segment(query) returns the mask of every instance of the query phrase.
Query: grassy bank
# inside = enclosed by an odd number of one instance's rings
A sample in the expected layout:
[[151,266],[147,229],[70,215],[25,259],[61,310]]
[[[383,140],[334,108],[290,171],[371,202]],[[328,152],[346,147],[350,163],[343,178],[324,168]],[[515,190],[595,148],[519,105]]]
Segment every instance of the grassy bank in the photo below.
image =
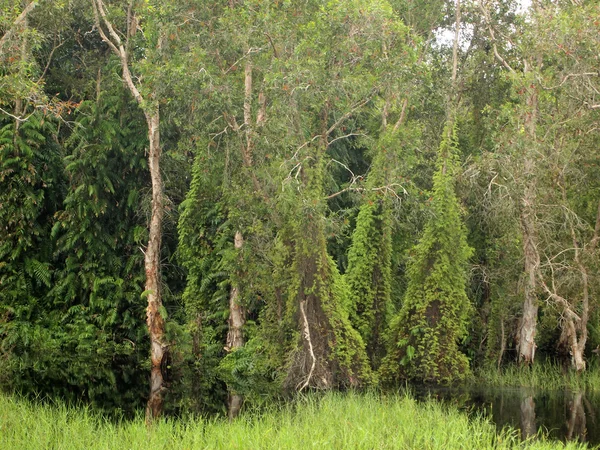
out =
[[[172,420],[160,421],[150,430],[146,429],[142,419],[120,423],[113,423],[84,409],[72,409],[62,406],[39,405],[5,396],[0,396],[0,448],[17,450],[24,449],[267,449],[475,449],[524,447],[519,443],[518,432],[506,430],[498,434],[493,424],[482,418],[470,419],[464,414],[435,403],[418,403],[406,395],[381,397],[374,395],[340,394],[331,393],[320,398],[310,397],[301,399],[292,406],[278,408],[259,414],[246,413],[232,423],[219,419]],[[528,448],[562,448],[561,444],[546,442],[541,438],[528,443]],[[567,448],[578,448],[573,443]]]
[[516,364],[505,367],[499,370],[495,368],[483,368],[479,370],[476,376],[479,383],[489,386],[493,386],[530,387],[551,390],[558,390],[567,388],[577,391],[583,390],[588,391],[600,391],[600,369],[594,365],[590,367],[585,371],[579,374],[572,370],[563,370],[560,366],[547,362],[536,363],[530,367],[520,367]]

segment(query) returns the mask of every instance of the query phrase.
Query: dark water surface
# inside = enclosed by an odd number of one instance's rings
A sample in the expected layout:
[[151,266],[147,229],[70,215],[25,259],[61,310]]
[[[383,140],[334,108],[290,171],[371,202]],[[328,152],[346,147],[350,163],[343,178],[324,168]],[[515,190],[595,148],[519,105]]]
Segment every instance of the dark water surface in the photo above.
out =
[[569,390],[554,391],[526,388],[517,388],[474,386],[459,388],[413,386],[411,389],[418,400],[433,399],[457,406],[461,410],[474,414],[481,413],[491,418],[499,430],[508,425],[520,430],[523,439],[534,435],[541,429],[549,438],[563,441],[576,440],[600,447],[600,394],[596,393],[576,392]]

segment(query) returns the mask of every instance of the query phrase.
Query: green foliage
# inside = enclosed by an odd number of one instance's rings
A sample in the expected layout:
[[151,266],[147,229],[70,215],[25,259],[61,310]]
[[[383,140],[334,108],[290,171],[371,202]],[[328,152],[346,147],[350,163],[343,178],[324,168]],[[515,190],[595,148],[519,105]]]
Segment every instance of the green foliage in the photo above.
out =
[[[1,302],[10,312],[1,332],[3,349],[7,356],[12,389],[58,396],[72,400],[88,400],[103,408],[131,410],[141,401],[145,389],[139,382],[147,345],[143,324],[143,303],[139,299],[143,283],[143,256],[138,248],[144,235],[137,232],[146,219],[140,212],[139,194],[140,180],[145,177],[145,162],[143,157],[144,133],[140,133],[140,117],[129,113],[121,91],[108,90],[95,102],[83,102],[78,109],[74,132],[65,144],[64,166],[57,162],[68,180],[62,209],[54,213],[51,220],[30,214],[32,230],[28,239],[43,237],[50,250],[44,251],[44,245],[34,246],[18,238],[10,248],[13,258],[24,252],[24,274],[32,276],[43,289],[38,289],[25,303],[21,295]],[[52,181],[35,181],[38,172],[48,178],[51,169],[20,163],[26,173],[19,176],[19,183],[30,181],[29,193],[22,189],[11,191],[30,197],[30,204],[44,206],[44,192],[54,187]],[[18,129],[32,143],[35,136],[41,141],[43,135],[29,133],[28,129],[37,123],[34,115]],[[46,264],[34,259],[44,255],[48,258]],[[32,155],[31,151],[21,151],[25,155]]]
[[187,356],[187,365],[190,371],[190,388],[195,396],[193,403],[194,409],[215,410],[220,411],[224,402],[226,392],[224,383],[218,372],[219,363],[225,355],[223,350],[227,329],[229,286],[229,272],[224,257],[232,246],[230,225],[226,216],[225,203],[219,190],[220,184],[214,177],[220,162],[214,155],[198,152],[194,162],[190,187],[185,199],[180,206],[178,259],[187,272],[186,288],[182,296],[194,345],[193,353]]
[[447,408],[435,402],[420,403],[405,394],[388,396],[329,393],[323,396],[304,396],[284,407],[272,406],[263,411],[249,411],[233,422],[200,418],[158,421],[149,430],[141,417],[133,421],[112,422],[86,409],[73,410],[61,404],[53,405],[35,404],[11,397],[1,397],[4,407],[0,413],[0,422],[3,432],[0,436],[0,446],[17,450],[47,448],[78,449],[84,447],[90,449],[121,448],[141,449],[148,448],[178,449],[185,448],[304,449],[308,447],[329,448],[370,448],[393,449],[404,448],[435,449],[442,447],[448,449],[476,448],[481,449],[557,449],[584,449],[586,444],[552,442],[542,435],[524,443],[520,441],[518,430],[508,428],[498,431],[488,419],[479,416],[471,417],[453,407]]
[[[127,48],[131,73],[145,100],[141,111],[123,87],[120,61],[99,37],[89,0],[40,2],[25,23],[12,27],[25,1],[0,0],[0,34],[11,33],[0,51],[0,349],[2,387],[90,402],[107,410],[133,410],[143,402],[148,368],[143,260],[150,206],[145,150],[147,130],[142,112],[159,108],[165,207],[161,281],[170,357],[165,366],[171,411],[222,412],[228,390],[244,394],[249,408],[288,389],[341,388],[371,384],[378,368],[385,381],[413,380],[450,382],[468,376],[468,359],[494,366],[512,357],[522,304],[522,242],[519,217],[525,187],[531,187],[539,265],[536,276],[554,286],[584,320],[583,280],[573,255],[576,247],[587,270],[590,303],[586,357],[600,344],[597,218],[600,191],[597,57],[599,9],[595,2],[539,2],[528,18],[515,12],[515,1],[496,2],[485,18],[480,7],[464,6],[465,47],[460,49],[461,116],[457,118],[458,137],[445,127],[452,52],[439,31],[453,26],[452,2],[388,0],[276,1],[158,1],[106,2],[107,12]],[[563,309],[539,289],[540,311],[537,339],[539,354],[566,356]],[[243,348],[225,349],[230,293],[235,286],[246,314]],[[467,287],[467,265],[471,254],[458,198],[464,199],[470,246],[474,247],[474,275]],[[245,237],[242,250],[233,246],[237,231]]]
[[285,372],[284,387],[296,389],[302,386],[328,388],[367,385],[372,382],[372,375],[361,336],[352,326],[349,319],[350,298],[346,283],[337,270],[335,263],[327,253],[322,219],[316,213],[324,205],[316,199],[294,209],[295,221],[290,221],[290,228],[282,230],[280,238],[284,244],[286,257],[280,260],[285,266],[276,268],[276,285],[284,288],[276,294],[284,303],[274,303],[269,307],[283,310],[274,315],[279,320],[267,326],[285,326],[297,332],[286,334],[283,342],[273,342],[284,355],[285,366],[278,369]]
[[431,214],[419,243],[413,250],[409,269],[407,290],[401,311],[393,320],[390,329],[388,353],[382,365],[381,373],[384,380],[391,382],[406,378],[428,382],[449,382],[466,378],[469,372],[469,364],[466,356],[460,353],[458,344],[464,336],[472,308],[466,294],[467,264],[472,252],[466,241],[466,230],[461,218],[460,206],[454,188],[458,155],[455,130],[447,124],[440,146],[431,200]]
[[530,367],[520,367],[516,364],[507,364],[499,370],[495,367],[483,367],[475,372],[475,376],[482,384],[499,387],[527,387],[557,391],[567,389],[574,391],[596,392],[599,388],[598,358],[594,358],[589,369],[582,373],[578,373],[574,370],[567,370],[555,361],[548,360],[540,362]]
[[353,325],[360,333],[366,345],[372,368],[377,369],[385,352],[383,338],[394,310],[391,297],[392,279],[392,257],[393,205],[392,196],[396,196],[397,183],[393,183],[397,178],[393,176],[397,162],[394,156],[400,153],[394,148],[399,142],[384,135],[379,144],[366,185],[368,193],[364,198],[357,217],[352,239],[352,243],[348,251],[348,267],[345,275],[351,294],[351,310],[350,317]]
[[44,294],[53,282],[55,269],[52,263],[53,244],[50,235],[54,220],[53,216],[61,200],[64,180],[61,171],[60,149],[47,137],[56,131],[53,125],[40,114],[33,114],[18,127],[13,123],[5,123],[0,130],[0,228],[2,232],[0,243],[0,346],[0,354],[6,362],[7,369],[2,376],[2,381],[8,382],[18,367],[11,359],[18,350],[20,332],[34,328],[30,321],[35,320],[40,308],[44,307]]

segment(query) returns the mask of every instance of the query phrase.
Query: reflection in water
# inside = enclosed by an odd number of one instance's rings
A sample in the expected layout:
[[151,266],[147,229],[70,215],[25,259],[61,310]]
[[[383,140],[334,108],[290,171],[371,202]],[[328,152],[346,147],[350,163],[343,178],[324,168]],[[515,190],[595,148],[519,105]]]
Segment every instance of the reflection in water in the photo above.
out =
[[526,439],[536,435],[540,429],[550,438],[562,440],[576,440],[594,445],[600,445],[600,427],[596,426],[596,413],[600,408],[600,395],[591,393],[566,391],[545,391],[526,388],[493,388],[479,387],[468,389],[457,389],[437,387],[414,387],[413,391],[418,399],[435,399],[452,404],[463,410],[486,414],[493,420],[499,429],[508,426],[520,429],[522,438]]
[[536,422],[535,407],[535,403],[532,395],[523,398],[520,405],[520,409],[521,435],[523,440],[535,435],[537,431]]
[[569,402],[570,416],[568,424],[567,440],[573,440],[578,438],[582,442],[586,442],[586,436],[587,432],[586,427],[586,418],[583,401],[583,392],[573,393],[573,399]]

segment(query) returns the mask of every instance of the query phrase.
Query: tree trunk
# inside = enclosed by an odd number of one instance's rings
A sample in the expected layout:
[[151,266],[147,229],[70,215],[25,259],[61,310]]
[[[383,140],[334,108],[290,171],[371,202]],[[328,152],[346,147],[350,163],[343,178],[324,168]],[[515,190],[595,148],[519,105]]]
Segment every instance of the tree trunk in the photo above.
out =
[[148,159],[152,185],[152,213],[149,228],[149,239],[145,254],[145,268],[146,278],[145,289],[147,296],[147,325],[151,342],[151,364],[150,393],[146,410],[146,422],[150,423],[160,415],[163,405],[163,393],[164,389],[163,364],[166,354],[166,346],[164,342],[164,320],[161,313],[162,305],[160,286],[160,257],[162,234],[162,220],[164,210],[162,192],[162,179],[159,165],[161,153],[159,127],[159,111],[157,106],[156,112],[152,114],[147,113],[148,134],[150,146]]
[[583,353],[585,345],[585,339],[579,339],[579,343],[575,331],[575,325],[571,322],[570,326],[573,330],[573,336],[571,344],[571,348],[572,364],[573,368],[575,368],[577,372],[581,372],[585,370],[586,364]]
[[147,103],[134,82],[129,67],[127,47],[128,42],[123,43],[119,35],[108,18],[103,0],[92,0],[96,28],[102,39],[120,59],[123,79],[127,87],[144,113],[147,122],[149,146],[148,161],[152,185],[151,219],[149,226],[149,239],[145,254],[144,262],[146,279],[145,290],[147,297],[147,323],[151,344],[151,362],[150,393],[146,409],[146,421],[148,425],[161,414],[163,403],[163,393],[165,389],[163,371],[166,367],[167,354],[164,339],[165,326],[161,311],[162,307],[162,300],[160,288],[160,258],[162,234],[162,219],[164,214],[162,177],[160,171],[160,162],[161,152],[159,127],[160,121],[159,106],[157,102]]
[[523,306],[523,314],[520,322],[518,348],[519,356],[519,362],[527,365],[533,363],[536,349],[535,339],[537,323],[538,306],[536,294],[536,273],[539,260],[537,251],[532,213],[527,194],[524,201],[525,204],[521,213],[521,227],[523,238],[524,264],[524,268],[526,276],[525,287],[525,298]]
[[[535,85],[530,85],[527,103],[528,109],[525,114],[524,124],[527,137],[526,142],[528,154],[524,158],[523,169],[524,189],[520,214],[520,220],[523,242],[525,282],[523,313],[520,325],[518,346],[519,358],[519,363],[527,365],[532,364],[534,360],[536,347],[535,340],[537,324],[538,306],[536,287],[536,279],[539,262],[539,257],[535,224],[535,207],[536,195],[535,172],[535,156],[530,153],[536,142],[536,131],[538,100]],[[529,72],[529,62],[524,60],[525,73]],[[538,66],[542,63],[538,61]]]
[[[233,283],[230,294],[230,302],[229,307],[230,313],[228,323],[229,328],[227,336],[227,345],[226,350],[231,351],[240,348],[244,345],[243,330],[245,322],[245,309],[240,303],[240,287]],[[228,397],[228,415],[230,420],[236,417],[239,413],[243,403],[243,396],[230,390]],[[234,242],[235,249],[239,252],[243,246],[243,234],[238,230],[235,235]]]

